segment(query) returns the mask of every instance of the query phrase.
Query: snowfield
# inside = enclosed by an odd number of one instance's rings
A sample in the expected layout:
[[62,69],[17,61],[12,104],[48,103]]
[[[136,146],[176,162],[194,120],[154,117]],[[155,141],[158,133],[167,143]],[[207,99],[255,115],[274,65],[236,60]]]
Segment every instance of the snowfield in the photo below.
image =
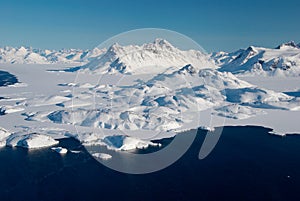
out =
[[[48,64],[23,64],[28,62],[22,56],[25,52],[38,53],[36,51],[24,48],[20,50],[7,49],[1,52],[10,52],[10,58],[19,57],[21,64],[2,64],[1,69],[15,75],[20,83],[15,86],[0,86],[0,146],[19,146],[27,148],[39,148],[53,146],[58,143],[57,139],[67,137],[74,137],[86,146],[97,145],[106,146],[110,149],[120,151],[146,148],[150,146],[161,146],[150,141],[172,136],[189,129],[201,127],[211,131],[215,127],[230,125],[254,125],[272,128],[274,133],[282,135],[293,133],[300,133],[300,126],[296,121],[300,116],[300,99],[297,95],[300,88],[298,69],[300,69],[298,61],[300,51],[299,47],[290,43],[281,45],[276,49],[257,48],[253,47],[233,53],[218,53],[210,55],[195,50],[183,51],[178,49],[165,40],[158,39],[151,43],[139,46],[135,45],[125,46],[114,44],[106,51],[95,51],[89,59],[85,60],[84,65]],[[53,150],[59,153],[68,152],[63,148],[54,146]],[[108,156],[98,153],[96,157],[106,160]],[[264,72],[261,76],[256,76],[257,72]],[[44,51],[46,55],[53,54],[49,51]],[[274,58],[283,58],[278,63]],[[12,63],[10,59],[5,62]]]

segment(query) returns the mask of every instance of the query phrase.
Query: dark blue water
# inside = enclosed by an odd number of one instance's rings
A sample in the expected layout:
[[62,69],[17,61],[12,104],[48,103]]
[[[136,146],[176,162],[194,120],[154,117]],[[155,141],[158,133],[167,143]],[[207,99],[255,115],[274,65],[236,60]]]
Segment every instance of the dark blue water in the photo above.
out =
[[295,91],[291,92],[283,92],[286,94],[290,96],[300,97],[300,91]]
[[50,72],[57,72],[61,71],[68,72],[76,72],[81,69],[82,69],[82,66],[78,66],[76,67],[72,67],[66,68],[62,70],[54,70],[56,69],[47,70]]
[[10,72],[2,71],[0,69],[0,87],[2,86],[6,86],[14,84],[18,82],[18,80],[16,76],[9,73]]
[[[69,153],[62,157],[48,149],[30,151],[20,148],[4,148],[0,150],[0,200],[81,200],[194,200],[209,200],[243,201],[251,200],[300,201],[300,136],[295,136],[280,137],[267,134],[269,130],[258,127],[226,127],[216,147],[210,155],[204,160],[198,160],[198,153],[205,136],[205,131],[199,131],[196,139],[186,154],[173,165],[161,171],[145,175],[129,175],[113,171],[100,164],[86,153],[76,140],[70,139],[61,140],[61,145],[72,149],[83,150],[80,154]],[[163,143],[169,143],[170,139],[164,139]]]

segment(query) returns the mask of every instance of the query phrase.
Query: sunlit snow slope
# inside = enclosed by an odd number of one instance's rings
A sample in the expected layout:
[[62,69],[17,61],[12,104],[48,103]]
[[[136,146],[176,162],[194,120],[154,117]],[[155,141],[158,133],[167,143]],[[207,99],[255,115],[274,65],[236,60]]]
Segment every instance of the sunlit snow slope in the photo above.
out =
[[216,65],[221,66],[220,71],[231,72],[235,74],[256,75],[275,75],[299,76],[300,72],[300,50],[299,45],[297,45],[293,42],[289,42],[280,45],[274,49],[259,47],[255,47],[251,46],[245,50],[242,49],[235,52],[230,53],[222,52],[212,54],[212,58],[214,58]]

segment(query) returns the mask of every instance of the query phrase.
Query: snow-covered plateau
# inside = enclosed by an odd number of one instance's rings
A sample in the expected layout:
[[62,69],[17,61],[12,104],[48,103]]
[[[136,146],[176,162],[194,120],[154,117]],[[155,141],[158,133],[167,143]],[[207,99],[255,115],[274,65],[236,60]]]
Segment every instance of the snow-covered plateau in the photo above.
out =
[[[208,54],[194,50],[180,50],[164,39],[156,39],[153,43],[124,46],[115,44],[106,50],[94,50],[87,53],[79,50],[54,52],[46,50],[35,50],[31,48],[0,48],[0,69],[15,76],[19,82],[14,84],[0,86],[0,146],[19,146],[27,148],[39,148],[57,145],[57,138],[74,137],[85,145],[103,145],[113,150],[128,150],[160,145],[150,141],[172,136],[182,131],[200,127],[213,131],[214,127],[234,125],[254,125],[272,128],[274,133],[280,135],[300,133],[300,126],[297,120],[300,116],[300,81],[299,77],[300,67],[300,48],[291,41],[274,49],[252,47],[232,53],[223,52]],[[106,160],[110,157],[98,152],[96,157]],[[53,150],[62,153],[67,152],[63,148],[54,146]]]

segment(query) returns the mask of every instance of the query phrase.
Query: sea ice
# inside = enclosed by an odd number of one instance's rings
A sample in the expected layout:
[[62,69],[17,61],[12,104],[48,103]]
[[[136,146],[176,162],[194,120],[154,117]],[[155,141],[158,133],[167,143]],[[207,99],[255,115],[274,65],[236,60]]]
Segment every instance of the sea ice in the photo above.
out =
[[112,158],[112,156],[108,154],[104,153],[93,153],[92,156],[103,160],[108,160]]

